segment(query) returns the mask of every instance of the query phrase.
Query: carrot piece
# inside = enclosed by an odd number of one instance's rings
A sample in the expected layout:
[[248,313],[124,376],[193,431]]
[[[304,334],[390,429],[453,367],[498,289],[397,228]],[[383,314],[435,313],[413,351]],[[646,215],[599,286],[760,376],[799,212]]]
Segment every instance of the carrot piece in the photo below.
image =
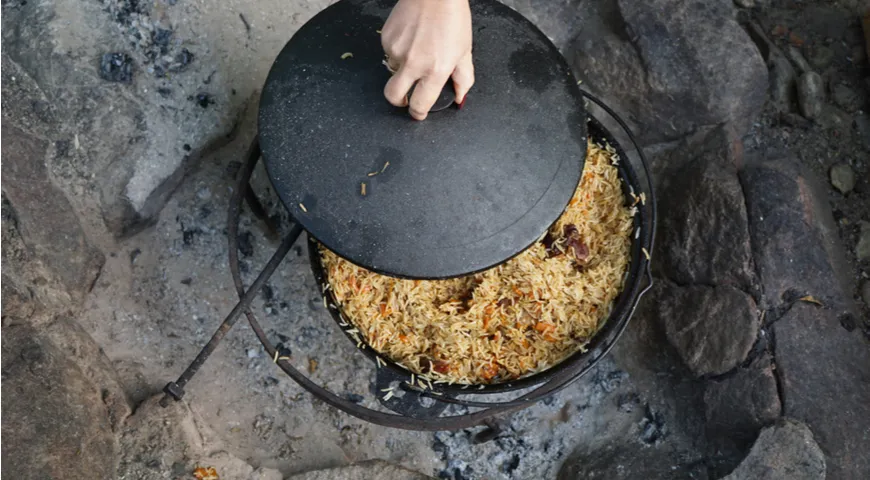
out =
[[547,333],[556,329],[555,325],[545,322],[537,322],[535,325],[535,330],[541,333]]
[[449,373],[450,369],[450,364],[447,362],[439,360],[436,360],[433,364],[432,368],[435,372],[443,374]]
[[488,381],[495,377],[499,371],[499,367],[491,363],[481,366],[481,375],[484,379]]

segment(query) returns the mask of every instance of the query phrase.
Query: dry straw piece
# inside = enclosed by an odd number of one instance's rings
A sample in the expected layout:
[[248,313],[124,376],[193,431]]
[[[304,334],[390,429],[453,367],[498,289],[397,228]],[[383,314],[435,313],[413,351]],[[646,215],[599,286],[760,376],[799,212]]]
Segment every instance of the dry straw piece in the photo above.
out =
[[627,206],[617,168],[618,158],[613,148],[589,143],[583,177],[565,212],[540,241],[516,257],[487,271],[457,279],[424,281],[399,279],[374,273],[350,263],[321,246],[320,251],[335,302],[369,345],[382,355],[412,372],[438,382],[476,385],[504,382],[547,369],[585,347],[609,316],[613,303],[623,287],[623,280],[629,264],[634,209]]

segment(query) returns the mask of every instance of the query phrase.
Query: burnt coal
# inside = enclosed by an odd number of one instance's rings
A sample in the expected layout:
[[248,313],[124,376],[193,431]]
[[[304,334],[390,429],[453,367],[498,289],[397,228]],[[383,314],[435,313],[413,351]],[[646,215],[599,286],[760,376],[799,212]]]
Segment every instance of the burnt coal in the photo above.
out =
[[191,63],[192,63],[195,57],[187,48],[182,48],[180,52],[176,55],[175,60],[177,66],[171,69],[173,71],[178,71],[182,69]]
[[364,397],[361,395],[354,393],[348,393],[344,395],[346,399],[354,403],[358,404],[364,401]]
[[239,251],[243,256],[248,257],[252,256],[254,252],[253,241],[253,234],[249,231],[244,231],[238,235],[238,247]]
[[274,299],[274,289],[269,285],[267,284],[262,287],[261,291],[261,295],[264,301],[268,302]]
[[605,373],[598,370],[593,378],[593,383],[605,393],[610,393],[617,389],[623,380],[629,376],[626,372],[618,370]]
[[182,238],[184,246],[191,246],[196,236],[202,233],[202,230],[196,227],[192,228],[186,228],[182,224]]
[[647,404],[644,417],[640,422],[641,431],[640,434],[640,440],[647,444],[652,445],[658,444],[667,436],[668,430],[662,414],[656,411]]
[[131,18],[136,14],[147,14],[150,9],[150,2],[135,0],[118,0],[114,2],[106,2],[109,11],[117,22],[128,26],[131,22]]
[[99,73],[101,78],[107,81],[122,83],[132,83],[133,71],[132,59],[128,54],[117,52],[103,54],[100,61],[100,69]]
[[199,93],[194,97],[189,97],[189,99],[196,102],[201,108],[206,108],[210,105],[214,104],[215,102],[213,98],[210,94],[206,93]]
[[515,454],[512,458],[503,464],[503,468],[504,472],[510,474],[518,468],[520,463],[520,456]]
[[171,30],[160,28],[156,28],[152,34],[152,40],[153,44],[159,47],[161,54],[165,54],[168,53],[170,43],[173,33]]
[[279,384],[279,380],[278,379],[274,377],[269,376],[264,379],[263,380],[263,384],[264,386],[269,387],[274,386]]
[[634,409],[634,408],[640,404],[640,397],[635,393],[627,393],[629,394],[620,395],[617,399],[617,406],[619,411],[623,413],[631,413]]
[[293,354],[292,353],[291,349],[282,342],[276,345],[276,349],[278,353],[279,357],[289,357]]
[[472,443],[475,444],[480,444],[488,442],[495,439],[501,432],[500,429],[487,426],[481,431],[476,434],[473,438]]

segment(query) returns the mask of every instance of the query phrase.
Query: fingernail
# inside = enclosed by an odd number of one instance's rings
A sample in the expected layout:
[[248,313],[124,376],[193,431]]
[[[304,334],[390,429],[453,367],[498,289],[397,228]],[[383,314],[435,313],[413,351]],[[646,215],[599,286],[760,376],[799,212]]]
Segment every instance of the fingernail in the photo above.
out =
[[467,94],[466,97],[463,98],[462,101],[458,103],[458,107],[460,110],[462,109],[467,98]]

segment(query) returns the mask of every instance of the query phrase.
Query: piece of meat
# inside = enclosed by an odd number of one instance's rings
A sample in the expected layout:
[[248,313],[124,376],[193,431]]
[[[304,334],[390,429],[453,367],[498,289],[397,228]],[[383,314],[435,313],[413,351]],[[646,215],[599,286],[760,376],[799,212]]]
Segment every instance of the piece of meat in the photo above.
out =
[[572,224],[568,224],[563,227],[563,234],[565,238],[565,244],[572,253],[575,259],[582,264],[588,260],[590,252],[588,247],[582,240],[579,232],[576,226]]

